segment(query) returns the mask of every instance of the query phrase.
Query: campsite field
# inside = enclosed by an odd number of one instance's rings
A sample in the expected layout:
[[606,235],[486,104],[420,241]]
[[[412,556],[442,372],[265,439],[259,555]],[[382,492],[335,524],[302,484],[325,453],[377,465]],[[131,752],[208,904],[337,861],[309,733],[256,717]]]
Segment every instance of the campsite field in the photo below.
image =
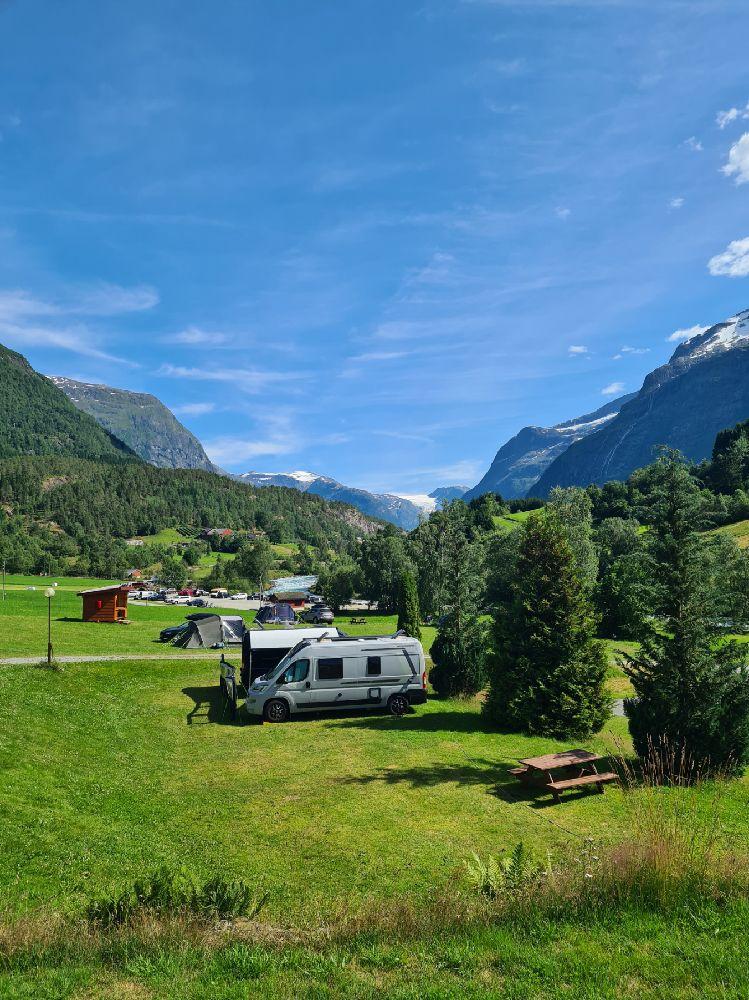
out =
[[[169,652],[171,648],[158,643],[160,629],[182,622],[186,615],[202,609],[130,600],[128,607],[129,625],[85,623],[81,621],[81,600],[77,595],[78,590],[99,585],[102,581],[58,578],[58,592],[52,602],[52,637],[55,654],[59,656],[102,654],[120,655]],[[46,655],[47,629],[47,601],[44,595],[45,582],[36,577],[10,577],[5,601],[0,601],[0,658]],[[356,612],[355,616],[345,613],[337,617],[335,624],[351,634],[390,634],[396,629],[396,616]],[[227,607],[217,609],[220,613],[241,614],[249,625],[254,621],[254,612]],[[436,633],[435,628],[425,627],[423,633],[424,648],[429,649]],[[174,656],[190,655],[190,651],[174,649]],[[364,619],[364,624],[352,624],[351,618]],[[36,590],[26,590],[31,584]]]
[[[560,748],[553,740],[485,732],[476,702],[433,700],[402,720],[379,714],[310,716],[281,726],[230,723],[217,696],[215,664],[175,659],[164,663],[125,662],[67,665],[61,673],[31,668],[0,669],[0,759],[5,777],[0,813],[0,909],[9,923],[24,913],[80,913],[88,900],[124,887],[161,864],[203,880],[220,871],[271,894],[263,917],[269,925],[318,931],[341,907],[390,906],[409,898],[418,910],[438,893],[466,891],[463,862],[473,854],[502,854],[522,840],[539,858],[579,854],[589,836],[596,845],[617,842],[632,826],[632,796],[612,787],[603,795],[570,795],[559,808],[523,792],[506,771],[520,757]],[[534,921],[458,929],[447,934],[378,930],[345,941],[279,947],[273,943],[201,948],[153,943],[100,952],[92,945],[41,946],[0,963],[0,993],[5,997],[208,997],[285,996],[512,997],[745,997],[749,978],[738,943],[749,929],[749,910],[738,904],[718,910],[706,902],[704,908],[677,918],[646,912],[599,916],[595,921]],[[717,820],[731,843],[744,844],[749,836],[746,780],[728,784],[719,796],[695,791],[691,808]],[[606,753],[627,747],[625,720],[613,719],[590,746]]]

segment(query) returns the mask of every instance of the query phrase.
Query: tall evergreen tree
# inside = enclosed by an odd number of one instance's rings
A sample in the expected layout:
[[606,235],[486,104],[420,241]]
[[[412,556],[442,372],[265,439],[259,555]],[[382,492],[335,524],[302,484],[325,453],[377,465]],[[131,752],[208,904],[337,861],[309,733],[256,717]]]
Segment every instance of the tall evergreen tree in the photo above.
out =
[[490,688],[485,707],[486,716],[498,728],[564,738],[585,738],[601,729],[609,714],[609,700],[604,687],[607,664],[603,645],[595,639],[596,620],[571,548],[557,516],[551,512],[531,516],[524,526],[510,603],[499,607],[495,623],[495,649],[489,660]]
[[703,503],[699,488],[679,454],[668,452],[659,457],[651,499],[649,544],[655,599],[650,618],[643,621],[640,654],[629,658],[627,670],[637,697],[626,704],[635,751],[642,757],[658,752],[684,754],[690,767],[702,773],[739,772],[749,760],[749,677],[741,647],[722,638],[715,616],[714,590],[710,570],[710,551],[699,533]]
[[401,573],[400,585],[397,629],[403,631],[408,635],[417,639],[421,639],[419,603],[416,584],[414,576],[410,569],[406,569]]
[[572,551],[580,578],[586,587],[592,588],[596,582],[598,570],[598,560],[593,539],[592,502],[586,491],[578,487],[561,488],[556,486],[550,493],[547,508],[557,516],[558,522]]
[[438,635],[430,651],[434,665],[430,675],[430,682],[438,694],[443,696],[472,695],[482,690],[486,682],[486,662],[487,630],[480,614],[484,582],[483,552],[480,541],[471,541],[465,531],[459,508],[455,507],[458,515],[442,519],[443,535],[441,549],[443,576],[442,594],[445,612],[441,620]]

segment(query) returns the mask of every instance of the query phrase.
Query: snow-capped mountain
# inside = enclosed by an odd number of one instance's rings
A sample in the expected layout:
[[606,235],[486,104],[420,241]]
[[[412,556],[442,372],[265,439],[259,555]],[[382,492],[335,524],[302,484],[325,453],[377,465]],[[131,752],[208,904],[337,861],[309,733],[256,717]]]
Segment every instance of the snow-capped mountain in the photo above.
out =
[[669,361],[648,375],[638,393],[622,406],[619,413],[595,432],[573,444],[555,459],[532,488],[534,494],[544,496],[555,486],[584,485],[624,479],[634,470],[651,462],[657,445],[666,445],[679,449],[691,460],[699,461],[709,456],[717,432],[749,418],[749,310],[745,310],[727,320],[706,328],[677,347]]
[[488,471],[479,483],[465,493],[465,499],[469,500],[488,492],[500,493],[506,500],[525,496],[550,464],[576,441],[594,433],[615,417],[622,405],[636,394],[630,394],[611,401],[592,413],[549,427],[531,426],[525,427],[499,449]]
[[425,516],[425,509],[411,499],[393,494],[377,494],[344,485],[331,478],[306,471],[300,470],[287,473],[272,473],[248,472],[233,477],[257,487],[278,486],[296,489],[302,492],[311,492],[326,499],[351,504],[369,516],[388,521],[406,530],[414,529]]

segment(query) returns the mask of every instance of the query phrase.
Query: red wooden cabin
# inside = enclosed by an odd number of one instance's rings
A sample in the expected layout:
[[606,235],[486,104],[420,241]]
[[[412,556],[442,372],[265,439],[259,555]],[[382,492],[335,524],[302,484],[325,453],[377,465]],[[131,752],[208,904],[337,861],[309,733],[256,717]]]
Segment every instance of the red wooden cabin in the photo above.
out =
[[128,585],[118,584],[79,592],[78,596],[82,597],[83,603],[82,621],[94,622],[118,622],[126,619],[128,595],[131,589]]

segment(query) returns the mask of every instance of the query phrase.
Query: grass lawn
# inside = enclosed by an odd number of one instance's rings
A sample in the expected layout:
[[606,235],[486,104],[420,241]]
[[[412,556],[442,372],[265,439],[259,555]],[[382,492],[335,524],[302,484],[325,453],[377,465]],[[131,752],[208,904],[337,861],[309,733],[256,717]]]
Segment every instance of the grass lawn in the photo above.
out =
[[[162,628],[182,622],[187,614],[202,610],[183,606],[172,606],[130,600],[128,606],[129,625],[85,623],[81,621],[81,602],[76,590],[98,585],[103,581],[77,580],[71,585],[72,578],[58,578],[58,592],[52,602],[52,637],[56,655],[156,653],[170,652],[170,648],[156,641]],[[13,586],[7,590],[5,602],[0,601],[0,658],[21,656],[46,655],[47,629],[47,601],[43,595],[49,581],[36,578],[13,577]],[[397,629],[397,616],[358,612],[338,616],[334,623],[344,631],[355,635],[391,634]],[[242,615],[249,626],[254,620],[254,612],[228,607],[215,609],[221,613]],[[424,626],[422,638],[425,650],[429,650],[436,634],[436,628]],[[35,579],[36,591],[25,590],[25,579]],[[351,617],[366,618],[363,625],[351,625]],[[174,650],[175,656],[188,655],[190,651]]]
[[[614,843],[631,828],[632,806],[626,794],[611,786],[604,795],[571,795],[557,808],[525,792],[505,772],[517,758],[561,748],[552,740],[485,732],[475,702],[433,700],[401,720],[378,714],[309,716],[281,726],[231,724],[222,715],[213,663],[168,661],[69,665],[60,673],[24,667],[0,670],[0,764],[4,774],[0,804],[0,910],[8,917],[45,908],[73,915],[91,898],[115,890],[162,863],[204,880],[219,871],[271,892],[265,919],[272,925],[318,928],[338,905],[409,898],[424,907],[436,892],[464,891],[462,863],[474,850],[484,857],[504,852],[522,839],[539,857],[578,850],[584,837]],[[739,903],[720,909],[706,906],[677,916],[625,911],[578,919],[474,927],[442,933],[377,931],[344,941],[283,946],[224,944],[204,951],[188,943],[102,949],[76,942],[4,959],[0,940],[0,994],[5,998],[211,998],[329,996],[569,998],[747,997],[749,973],[744,957],[749,911]],[[720,796],[674,790],[664,794],[691,794],[694,809],[716,814],[732,844],[746,843],[749,833],[746,780],[728,785]],[[627,744],[626,721],[616,718],[587,745],[605,752]]]
[[146,544],[157,544],[166,546],[188,542],[192,540],[189,536],[185,535],[177,529],[172,527],[167,527],[152,535],[133,536],[140,539]]
[[505,532],[513,530],[526,521],[532,512],[530,511],[520,511],[518,512],[495,516],[493,519],[495,526],[500,532]]
[[[517,759],[559,748],[553,740],[485,732],[476,702],[433,700],[401,720],[382,714],[305,716],[285,725],[232,724],[222,716],[215,664],[205,661],[145,662],[67,665],[61,674],[27,667],[0,670],[0,746],[4,791],[0,821],[0,910],[40,905],[73,908],[90,895],[136,877],[143,866],[164,863],[206,878],[217,870],[237,874],[271,891],[270,913],[276,918],[326,910],[332,901],[373,895],[384,898],[406,893],[424,897],[450,882],[472,851],[497,853],[523,840],[540,853],[567,848],[585,836],[608,842],[625,834],[630,820],[622,792],[612,787],[602,796],[572,795],[558,808],[528,796],[505,772]],[[746,782],[732,783],[721,806],[735,843],[747,842]],[[626,721],[614,718],[589,745],[605,753],[627,744]]]
[[224,564],[231,562],[236,557],[236,553],[220,553],[210,552],[201,556],[197,565],[191,569],[191,575],[193,579],[198,580],[203,579],[209,575],[216,564],[217,560]]
[[87,950],[72,943],[65,949],[48,948],[7,962],[0,974],[0,992],[5,1000],[244,1000],[261,997],[270,1000],[328,1000],[337,996],[359,1000],[545,1000],[744,1000],[749,994],[749,971],[743,946],[749,927],[749,912],[744,904],[719,908],[707,906],[695,914],[614,913],[592,921],[570,920],[529,922],[518,925],[499,925],[418,937],[407,935],[366,935],[349,942],[313,946],[228,943],[208,950],[177,943],[168,948],[156,941]]
[[749,520],[744,520],[732,524],[726,525],[708,532],[708,534],[724,534],[733,538],[741,549],[749,547]]
[[[62,583],[52,603],[52,640],[56,655],[97,654],[163,653],[171,648],[156,641],[162,628],[182,622],[186,615],[201,609],[130,601],[128,605],[129,624],[100,624],[81,621],[81,600],[73,589],[63,588]],[[46,655],[47,631],[47,601],[43,595],[43,588],[35,591],[8,590],[5,602],[0,601],[0,657]],[[248,623],[254,620],[254,612],[243,612]],[[174,655],[189,655],[189,651],[174,649]],[[239,613],[227,609],[225,613]],[[81,581],[94,585],[94,581]]]

